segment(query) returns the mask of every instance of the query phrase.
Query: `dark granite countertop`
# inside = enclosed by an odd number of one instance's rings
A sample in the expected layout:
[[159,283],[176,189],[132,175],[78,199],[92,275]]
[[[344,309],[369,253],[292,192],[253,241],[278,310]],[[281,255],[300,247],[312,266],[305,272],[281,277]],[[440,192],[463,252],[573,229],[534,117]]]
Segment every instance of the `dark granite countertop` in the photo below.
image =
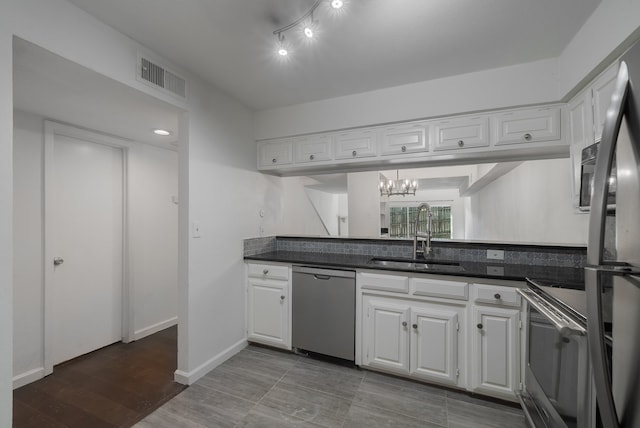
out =
[[532,278],[562,282],[582,283],[584,279],[583,269],[570,267],[529,265],[525,264],[514,264],[459,261],[452,260],[443,262],[456,264],[430,264],[428,269],[403,268],[399,267],[381,266],[369,263],[374,256],[369,255],[280,251],[276,251],[248,256],[244,256],[245,260],[269,262],[278,262],[317,266],[356,269],[369,269],[456,276],[523,281],[527,278]]

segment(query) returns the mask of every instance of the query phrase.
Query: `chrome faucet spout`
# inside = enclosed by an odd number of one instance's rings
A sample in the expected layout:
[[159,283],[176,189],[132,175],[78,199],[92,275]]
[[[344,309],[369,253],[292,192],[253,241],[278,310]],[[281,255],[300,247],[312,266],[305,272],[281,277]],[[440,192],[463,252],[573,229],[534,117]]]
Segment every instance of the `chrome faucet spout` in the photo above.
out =
[[[432,215],[429,204],[423,203],[418,206],[415,219],[414,232],[415,230],[413,251],[414,259],[417,259],[419,254],[422,254],[423,258],[430,254],[432,250],[431,245],[431,219]],[[423,232],[419,230],[420,221],[419,223],[420,214],[425,209],[427,213],[427,219],[426,230]],[[424,238],[421,242],[421,250],[418,249],[418,238]]]

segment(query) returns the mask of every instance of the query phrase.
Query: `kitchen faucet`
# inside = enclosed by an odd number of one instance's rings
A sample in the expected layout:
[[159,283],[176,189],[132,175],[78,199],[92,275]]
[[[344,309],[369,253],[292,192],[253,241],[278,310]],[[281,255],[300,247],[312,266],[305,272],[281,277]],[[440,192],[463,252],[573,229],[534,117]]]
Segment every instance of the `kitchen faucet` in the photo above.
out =
[[[423,258],[430,254],[432,250],[431,245],[431,219],[432,215],[429,204],[423,203],[418,206],[416,214],[414,229],[415,230],[413,250],[414,259],[417,259],[419,254],[421,253]],[[422,232],[419,231],[419,222],[420,214],[423,210],[427,210],[427,227],[426,231]],[[421,240],[421,250],[418,250],[418,237],[425,238],[424,240]]]

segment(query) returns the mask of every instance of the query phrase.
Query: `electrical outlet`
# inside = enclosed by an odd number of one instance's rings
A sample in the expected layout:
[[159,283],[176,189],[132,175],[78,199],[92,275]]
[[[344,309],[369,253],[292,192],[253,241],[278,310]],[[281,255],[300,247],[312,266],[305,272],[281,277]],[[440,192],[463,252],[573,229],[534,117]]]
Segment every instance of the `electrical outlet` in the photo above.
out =
[[488,249],[487,252],[487,259],[494,260],[504,260],[504,250],[498,250]]

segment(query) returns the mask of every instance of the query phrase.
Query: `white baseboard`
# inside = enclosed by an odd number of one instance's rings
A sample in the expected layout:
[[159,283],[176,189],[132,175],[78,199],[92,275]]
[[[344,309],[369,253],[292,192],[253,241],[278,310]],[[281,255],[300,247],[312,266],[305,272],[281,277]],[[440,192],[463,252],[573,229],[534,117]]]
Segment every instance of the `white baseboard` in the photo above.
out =
[[233,345],[210,359],[193,370],[187,372],[180,370],[176,370],[174,373],[174,380],[179,383],[189,385],[195,383],[196,381],[246,347],[248,343],[246,339],[242,339],[242,340]]
[[134,335],[133,340],[138,340],[155,333],[177,324],[178,322],[178,317],[173,317],[142,329],[134,331]]
[[38,367],[40,368],[33,369],[13,377],[13,389],[15,389],[41,379],[45,376],[45,372],[44,367]]

